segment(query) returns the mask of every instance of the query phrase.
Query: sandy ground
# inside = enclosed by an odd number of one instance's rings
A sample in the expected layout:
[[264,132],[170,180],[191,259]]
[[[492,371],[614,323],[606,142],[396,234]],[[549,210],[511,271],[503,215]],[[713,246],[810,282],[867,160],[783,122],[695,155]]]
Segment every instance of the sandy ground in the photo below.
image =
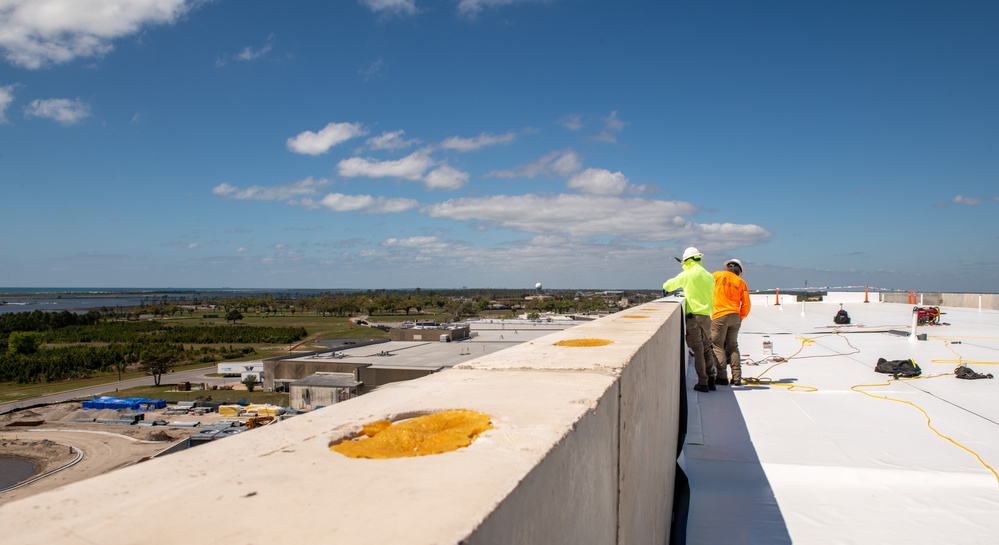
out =
[[[36,408],[0,415],[0,456],[22,457],[32,460],[36,466],[37,475],[63,466],[78,457],[76,451],[82,451],[85,457],[77,464],[18,489],[0,493],[0,505],[12,501],[143,461],[198,432],[200,428],[176,428],[165,426],[132,426],[112,425],[90,422],[76,422],[78,418],[117,418],[120,412],[112,409],[96,410],[83,410],[79,401]],[[162,410],[145,412],[145,421],[156,420],[213,423],[223,419],[216,413],[201,415],[165,415]],[[37,422],[41,424],[26,426],[22,424]]]

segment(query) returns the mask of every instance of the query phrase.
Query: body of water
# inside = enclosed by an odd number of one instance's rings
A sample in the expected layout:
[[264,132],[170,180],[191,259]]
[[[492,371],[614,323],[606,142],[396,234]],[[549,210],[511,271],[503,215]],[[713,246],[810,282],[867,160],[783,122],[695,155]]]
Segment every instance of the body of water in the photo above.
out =
[[33,462],[22,458],[8,457],[0,455],[0,489],[6,488],[33,476],[35,473],[35,466]]
[[0,313],[30,312],[30,310],[84,312],[93,309],[139,306],[144,303],[164,303],[182,305],[223,297],[246,297],[268,295],[279,297],[303,297],[332,292],[352,292],[358,290],[338,289],[325,290],[313,289],[285,289],[281,290],[253,289],[185,289],[159,288],[0,288]]

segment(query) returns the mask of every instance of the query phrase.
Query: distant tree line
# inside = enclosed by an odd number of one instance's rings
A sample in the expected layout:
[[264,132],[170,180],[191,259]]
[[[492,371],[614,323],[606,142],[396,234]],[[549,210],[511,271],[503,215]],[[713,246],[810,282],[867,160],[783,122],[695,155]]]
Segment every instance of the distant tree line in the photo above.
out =
[[[158,384],[160,376],[176,365],[238,358],[256,352],[252,347],[232,347],[233,343],[253,344],[258,343],[287,344],[299,341],[308,335],[303,327],[266,327],[209,325],[175,326],[155,321],[109,321],[99,312],[76,314],[65,311],[56,313],[34,312],[0,314],[0,381],[26,383],[81,379],[97,373],[118,371],[119,377],[127,369],[136,368],[153,374]],[[80,346],[52,346],[41,348],[46,343],[52,345],[80,343]],[[184,343],[212,345],[208,346],[184,348]]]
[[209,298],[201,302],[226,311],[238,310],[245,314],[251,313],[265,317],[300,313],[344,317],[359,315],[375,316],[380,315],[444,314],[456,319],[475,315],[490,308],[499,307],[515,310],[524,309],[559,312],[584,312],[610,309],[622,297],[636,304],[659,298],[660,292],[650,290],[623,292],[611,297],[598,293],[584,293],[573,290],[543,290],[544,299],[530,297],[539,295],[539,290],[474,288],[442,290],[425,290],[417,288],[409,290],[374,290],[347,292],[326,292],[302,296],[291,294],[281,297],[266,295],[262,296]]

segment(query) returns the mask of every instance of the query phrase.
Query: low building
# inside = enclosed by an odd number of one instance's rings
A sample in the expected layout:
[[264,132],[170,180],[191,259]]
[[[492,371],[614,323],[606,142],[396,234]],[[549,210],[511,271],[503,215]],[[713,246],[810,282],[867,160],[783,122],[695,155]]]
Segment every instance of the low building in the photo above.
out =
[[289,384],[291,409],[302,411],[306,411],[344,401],[358,396],[360,387],[364,384],[356,380],[353,373],[318,372]]
[[410,327],[394,328],[389,330],[389,338],[393,341],[444,341],[448,342],[466,339],[470,337],[470,327],[467,325],[420,325],[418,324]]
[[221,375],[234,376],[238,375],[244,377],[249,373],[253,373],[259,375],[263,373],[264,369],[264,363],[261,359],[256,361],[234,362],[225,362],[217,364],[217,372]]

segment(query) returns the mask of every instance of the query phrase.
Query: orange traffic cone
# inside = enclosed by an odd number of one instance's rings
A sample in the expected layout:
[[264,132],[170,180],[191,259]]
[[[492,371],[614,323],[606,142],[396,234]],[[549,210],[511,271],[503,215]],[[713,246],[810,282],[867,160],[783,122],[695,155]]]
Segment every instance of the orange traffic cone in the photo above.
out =
[[865,298],[864,303],[869,303],[868,293],[869,287],[867,286],[865,286]]
[[779,292],[779,288],[776,288],[776,295],[775,306],[779,306],[780,305]]

